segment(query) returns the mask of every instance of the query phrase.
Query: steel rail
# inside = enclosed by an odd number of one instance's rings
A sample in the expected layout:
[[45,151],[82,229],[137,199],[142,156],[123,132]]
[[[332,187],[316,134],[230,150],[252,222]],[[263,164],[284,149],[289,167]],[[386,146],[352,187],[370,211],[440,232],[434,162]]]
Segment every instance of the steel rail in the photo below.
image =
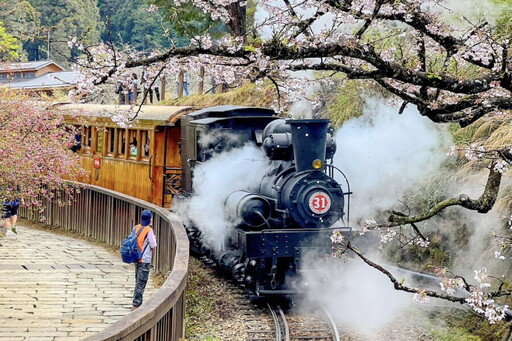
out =
[[276,333],[276,341],[289,341],[290,339],[289,329],[287,321],[285,315],[283,311],[279,305],[274,305],[267,301],[267,305],[274,320]]
[[333,334],[333,337],[334,341],[340,341],[340,337],[338,329],[331,315],[328,311],[323,305],[322,307],[321,307],[326,317],[327,317],[329,326]]

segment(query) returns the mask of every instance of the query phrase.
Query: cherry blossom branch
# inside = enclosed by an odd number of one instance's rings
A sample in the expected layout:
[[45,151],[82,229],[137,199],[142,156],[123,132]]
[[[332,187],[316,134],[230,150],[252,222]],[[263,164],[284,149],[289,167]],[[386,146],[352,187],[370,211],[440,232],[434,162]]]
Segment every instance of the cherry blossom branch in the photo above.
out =
[[374,7],[372,15],[367,19],[364,22],[363,26],[356,32],[355,37],[358,39],[360,39],[370,26],[373,20],[377,17],[378,13],[381,8],[382,4],[386,1],[382,0],[378,0],[380,1],[376,1],[376,3]]
[[416,288],[412,288],[405,285],[400,281],[395,278],[392,273],[387,270],[382,266],[372,261],[368,258],[358,249],[352,245],[350,241],[347,241],[344,245],[345,247],[353,252],[366,264],[384,274],[391,282],[396,290],[417,294],[421,291],[425,295],[431,297],[438,298],[446,300],[463,304],[466,302],[464,297],[456,297],[451,295],[443,294],[430,290],[425,290]]

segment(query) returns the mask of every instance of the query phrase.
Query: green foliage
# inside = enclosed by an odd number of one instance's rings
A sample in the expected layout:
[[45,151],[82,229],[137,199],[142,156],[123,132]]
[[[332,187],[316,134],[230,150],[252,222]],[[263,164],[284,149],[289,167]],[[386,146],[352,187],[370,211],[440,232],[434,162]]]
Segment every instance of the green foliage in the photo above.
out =
[[228,32],[227,27],[221,22],[213,20],[209,14],[197,9],[189,3],[177,6],[172,1],[164,0],[149,0],[149,3],[157,5],[163,12],[165,20],[169,23],[174,31],[180,36],[189,38],[207,33],[211,34],[214,37],[218,37]]
[[271,84],[262,88],[257,88],[255,84],[247,83],[242,86],[225,93],[213,94],[193,95],[176,99],[166,100],[159,103],[161,105],[176,105],[193,106],[197,108],[200,108],[219,105],[242,105],[263,107],[267,107],[271,106],[273,101],[276,97],[276,93],[275,89]]
[[191,274],[188,279],[188,284],[189,288],[186,293],[187,308],[185,321],[186,323],[186,333],[193,335],[196,327],[198,327],[196,319],[194,317],[203,315],[207,314],[213,310],[215,306],[213,300],[209,300],[202,296],[200,292],[196,291],[195,288],[201,285],[201,281],[202,279],[198,276]]
[[482,341],[481,337],[471,335],[463,329],[459,328],[450,328],[452,329],[439,331],[440,330],[433,330],[432,332],[435,337],[437,341]]
[[331,121],[334,126],[341,126],[343,123],[352,118],[358,117],[362,114],[364,106],[364,100],[365,94],[370,93],[374,94],[376,96],[386,96],[381,87],[372,82],[364,82],[357,80],[345,80],[347,79],[341,81],[333,94],[327,94],[326,103],[325,114]]
[[437,317],[446,321],[446,327],[440,328],[431,328],[436,341],[502,341],[502,337],[503,333],[507,327],[505,323],[501,322],[494,324],[490,324],[487,320],[483,319],[476,315],[459,312],[452,310],[447,310],[436,314]]
[[450,125],[450,129],[452,132],[453,139],[455,144],[460,144],[471,143],[473,136],[475,132],[478,128],[479,127],[475,124],[469,126],[461,129],[458,125],[459,124],[452,124],[454,125]]
[[498,33],[499,33],[506,37],[512,38],[512,0],[490,0],[494,3],[499,6],[501,6],[500,15],[496,23]]
[[416,269],[430,273],[431,273],[434,267],[445,267],[450,266],[452,261],[448,238],[447,234],[433,233],[428,235],[430,243],[428,248],[407,244],[409,245],[404,245],[395,241],[388,243],[384,249],[388,258],[392,261],[406,267]]
[[2,20],[7,31],[12,35],[17,38],[19,42],[18,55],[17,59],[22,60],[26,59],[27,53],[23,47],[35,37],[38,35],[40,23],[39,18],[39,14],[31,5],[28,1],[0,1],[0,20]]
[[161,48],[169,48],[171,45],[171,40],[174,45],[180,46],[189,43],[186,39],[181,38],[172,27],[161,15],[161,11],[154,13],[150,13],[146,10],[150,7],[145,0],[133,0],[129,1],[111,0],[99,0],[98,5],[100,10],[101,20],[105,23],[108,19],[108,25],[102,33],[102,39],[106,41],[111,39],[118,43],[127,44],[135,49],[139,51],[146,51]]
[[362,115],[362,111],[364,103],[359,86],[361,82],[355,81],[346,81],[337,89],[336,96],[333,101],[327,104],[326,111],[334,126],[340,126],[349,119]]
[[[78,51],[74,50],[70,51],[67,43],[72,36],[78,36],[84,43],[89,44],[98,42],[100,37],[100,19],[98,5],[98,0],[70,0],[66,1],[40,0],[28,0],[35,10],[38,12],[42,27],[39,36],[33,37],[31,41],[23,46],[28,52],[28,60],[36,60],[46,58],[50,58],[58,63],[67,64],[69,59],[73,59],[78,55]],[[48,41],[52,43],[48,52]]]
[[6,32],[6,30],[1,21],[0,23],[0,61],[4,62],[8,61],[12,61],[18,58],[18,52],[19,47],[18,40]]

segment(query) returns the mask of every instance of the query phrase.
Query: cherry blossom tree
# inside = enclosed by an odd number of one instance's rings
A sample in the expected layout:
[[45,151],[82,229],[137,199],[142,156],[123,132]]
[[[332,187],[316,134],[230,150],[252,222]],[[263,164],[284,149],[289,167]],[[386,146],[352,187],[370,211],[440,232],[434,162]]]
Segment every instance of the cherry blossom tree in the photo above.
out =
[[[175,0],[173,6],[194,5],[215,20],[223,21],[233,33],[216,40],[207,32],[201,36],[191,37],[191,45],[140,56],[118,49],[113,42],[86,47],[74,36],[69,45],[83,50],[85,58],[76,65],[88,80],[81,85],[91,92],[100,84],[120,80],[125,83],[130,76],[130,68],[145,66],[151,83],[157,76],[173,75],[183,67],[193,70],[203,67],[221,83],[234,83],[245,80],[277,88],[276,109],[282,110],[300,98],[306,97],[314,103],[316,99],[306,92],[311,80],[297,76],[302,72],[315,72],[319,82],[328,82],[333,79],[356,79],[374,83],[391,94],[392,100],[400,103],[399,114],[409,105],[415,106],[421,115],[437,123],[455,123],[464,128],[482,118],[509,122],[512,105],[512,47],[507,37],[485,20],[475,21],[465,17],[457,17],[445,0],[259,0],[258,12],[263,14],[252,27],[240,29],[241,22],[245,22],[244,3],[237,0]],[[427,243],[416,223],[429,219],[450,207],[457,206],[482,213],[490,212],[496,202],[503,176],[512,162],[512,144],[489,148],[484,144],[477,144],[462,147],[469,159],[479,159],[488,170],[488,181],[480,197],[472,198],[464,194],[443,200],[424,211],[413,214],[391,211],[386,222],[368,220],[365,229],[390,228],[412,225],[420,243]],[[485,292],[489,277],[484,270],[476,270],[474,286],[458,276],[446,277],[446,272],[439,270],[444,293],[409,288],[399,282],[382,267],[368,259],[339,235],[334,234],[332,239],[343,250],[352,250],[366,262],[389,276],[396,289],[413,292],[421,299],[432,296],[469,304],[493,322],[504,317],[505,306],[500,308],[494,303],[493,298],[512,294],[501,285]],[[462,299],[452,295],[454,286],[463,287],[470,295]],[[158,0],[148,8],[148,16],[158,10]]]
[[69,149],[75,143],[73,130],[63,125],[61,116],[56,109],[45,103],[36,103],[29,97],[2,86],[0,90],[0,153],[2,157],[0,161],[0,200],[5,201],[15,196],[24,199],[25,204],[37,208],[41,208],[41,200],[48,199],[66,204],[70,202],[70,198],[76,187],[62,179],[77,180],[85,174],[79,165],[78,156]]

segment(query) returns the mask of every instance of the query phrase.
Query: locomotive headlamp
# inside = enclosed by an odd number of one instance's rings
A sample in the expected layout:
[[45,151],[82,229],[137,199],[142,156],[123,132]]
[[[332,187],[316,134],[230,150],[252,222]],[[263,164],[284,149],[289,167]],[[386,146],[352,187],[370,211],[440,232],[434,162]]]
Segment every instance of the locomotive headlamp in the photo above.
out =
[[317,159],[315,159],[312,163],[312,167],[315,169],[321,169],[323,166],[323,162],[321,160]]

